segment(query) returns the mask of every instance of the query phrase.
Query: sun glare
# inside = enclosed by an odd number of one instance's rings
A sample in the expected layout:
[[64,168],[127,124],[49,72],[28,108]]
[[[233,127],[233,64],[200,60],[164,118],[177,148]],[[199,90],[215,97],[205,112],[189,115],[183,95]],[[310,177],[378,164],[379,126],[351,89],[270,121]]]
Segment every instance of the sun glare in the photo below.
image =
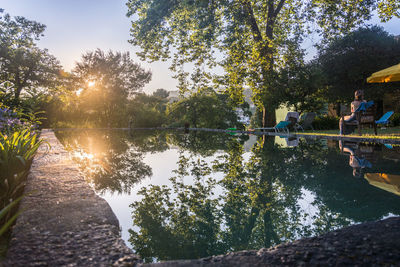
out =
[[77,96],[80,96],[81,92],[82,94],[83,88],[80,88],[75,92]]
[[95,81],[89,81],[88,84],[89,87],[93,87],[95,85]]
[[89,159],[87,160],[92,160],[94,159],[94,155],[92,154],[81,151],[76,151],[73,156],[73,157],[78,159],[80,160]]

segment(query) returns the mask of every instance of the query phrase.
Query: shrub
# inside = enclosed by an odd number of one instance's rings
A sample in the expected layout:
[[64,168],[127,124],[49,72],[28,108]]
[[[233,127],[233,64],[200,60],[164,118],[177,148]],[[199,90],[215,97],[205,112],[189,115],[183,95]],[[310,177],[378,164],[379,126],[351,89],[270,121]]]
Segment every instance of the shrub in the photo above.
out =
[[391,116],[390,120],[392,125],[395,126],[399,126],[400,124],[400,113],[395,113]]
[[1,132],[5,133],[6,132],[11,132],[15,130],[16,130],[22,126],[22,122],[17,117],[17,113],[10,109],[6,107],[2,107],[4,108],[0,108],[0,128]]
[[42,117],[39,116],[44,112],[38,112],[34,113],[28,112],[24,112],[19,109],[12,109],[0,103],[0,132],[4,134],[8,134],[25,129],[29,129],[33,130],[37,128],[41,123]]
[[324,130],[339,129],[339,122],[340,118],[331,116],[324,115],[322,116],[316,117],[313,123],[313,125],[314,129],[319,130]]

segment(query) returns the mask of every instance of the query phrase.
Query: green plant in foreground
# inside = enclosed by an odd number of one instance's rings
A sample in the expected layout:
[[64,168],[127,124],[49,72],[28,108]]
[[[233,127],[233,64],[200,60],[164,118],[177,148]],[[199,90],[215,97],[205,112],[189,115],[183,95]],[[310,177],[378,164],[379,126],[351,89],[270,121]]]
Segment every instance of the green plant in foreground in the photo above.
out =
[[9,203],[6,207],[5,207],[0,210],[0,260],[2,260],[5,256],[7,251],[8,245],[8,241],[10,237],[10,232],[8,231],[11,226],[17,218],[19,216],[20,212],[15,212],[15,211],[18,206],[18,204],[22,198],[22,196]]
[[13,214],[10,218],[8,218],[10,213],[14,207],[18,204],[23,197],[24,196],[21,196],[10,203],[0,211],[0,223],[1,221],[0,228],[0,238],[4,234],[17,218],[20,213],[21,212],[17,212]]
[[4,134],[0,132],[0,258],[4,256],[6,252],[10,236],[9,227],[14,223],[20,212],[17,211],[18,205],[21,199],[27,175],[32,161],[36,151],[43,142],[43,140],[39,140],[36,133],[32,132],[31,129],[27,128],[28,129],[16,131],[8,135]]
[[13,199],[22,193],[23,188],[26,176],[35,153],[40,145],[42,144],[43,140],[38,140],[37,134],[33,133],[27,129],[25,130],[15,132],[9,136],[0,133],[0,208],[5,207],[8,203],[10,199]]

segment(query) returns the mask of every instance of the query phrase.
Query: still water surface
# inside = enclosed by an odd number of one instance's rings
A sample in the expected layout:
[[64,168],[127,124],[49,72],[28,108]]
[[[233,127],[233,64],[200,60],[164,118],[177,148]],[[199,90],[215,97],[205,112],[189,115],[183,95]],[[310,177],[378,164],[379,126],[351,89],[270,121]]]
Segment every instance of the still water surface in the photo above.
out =
[[317,235],[353,224],[381,219],[390,216],[400,215],[400,148],[374,144],[352,143],[339,143],[334,141],[297,139],[289,140],[278,137],[237,136],[204,132],[192,132],[188,134],[172,131],[137,131],[130,133],[126,131],[58,131],[56,135],[80,166],[88,181],[97,193],[107,200],[120,222],[123,240],[147,261],[195,258],[247,249],[257,249],[304,237]]

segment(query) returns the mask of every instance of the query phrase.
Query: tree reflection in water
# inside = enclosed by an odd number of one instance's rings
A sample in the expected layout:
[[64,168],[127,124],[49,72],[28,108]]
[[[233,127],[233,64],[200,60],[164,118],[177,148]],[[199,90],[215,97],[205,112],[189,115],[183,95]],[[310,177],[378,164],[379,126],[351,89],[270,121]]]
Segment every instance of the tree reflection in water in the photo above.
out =
[[[190,133],[135,131],[131,133],[118,131],[108,132],[93,131],[58,133],[57,135],[63,144],[73,150],[89,180],[100,193],[108,192],[127,193],[143,179],[152,176],[152,168],[143,162],[145,154],[159,153],[172,148],[180,150],[176,169],[170,179],[171,185],[150,185],[140,190],[141,200],[131,204],[133,224],[129,240],[133,247],[146,261],[197,258],[246,249],[257,249],[300,238],[320,234],[355,223],[376,220],[391,214],[400,214],[400,197],[370,185],[363,177],[353,177],[353,170],[349,163],[349,156],[341,152],[336,143],[315,142],[311,144],[301,139],[296,147],[283,147],[275,143],[273,138],[260,138],[247,153],[244,148],[244,143],[249,137],[203,132]],[[390,159],[397,155],[392,151],[385,156],[379,146],[374,146],[374,152],[377,156],[367,171],[371,173],[381,173],[400,174],[400,169]]]
[[[126,132],[118,131],[104,131],[88,130],[86,131],[80,131],[56,132],[58,138],[63,143],[67,150],[72,151],[74,159],[78,162],[85,176],[98,193],[112,192],[121,193],[129,193],[135,184],[143,179],[152,175],[151,167],[147,165],[143,162],[143,146],[141,151],[130,139]],[[146,139],[151,139],[152,135],[146,135]],[[137,138],[140,145],[143,138]],[[154,147],[150,147],[151,151],[156,149]],[[152,142],[144,142],[143,143],[149,144]]]
[[[146,261],[197,258],[245,249],[257,249],[300,238],[320,234],[355,223],[378,219],[390,213],[400,214],[400,199],[368,185],[364,179],[355,179],[346,167],[346,157],[340,154],[337,148],[330,148],[320,143],[308,144],[302,139],[297,147],[283,148],[275,144],[273,138],[260,139],[251,150],[250,155],[246,155],[243,150],[243,142],[238,138],[225,138],[215,135],[212,141],[221,140],[221,145],[206,148],[211,141],[194,135],[184,136],[179,135],[170,137],[175,144],[183,149],[170,187],[150,185],[139,192],[143,197],[141,201],[137,201],[131,204],[134,230],[130,230],[130,241],[133,247]],[[201,156],[203,152],[206,157],[214,154],[215,159],[214,163],[207,163]],[[218,172],[223,172],[223,178],[218,180],[214,178]],[[215,147],[223,148],[224,154],[216,153]],[[194,138],[193,142],[185,142],[184,138]],[[222,188],[222,193],[214,194],[218,188]],[[310,207],[310,209],[304,208],[304,203]]]

